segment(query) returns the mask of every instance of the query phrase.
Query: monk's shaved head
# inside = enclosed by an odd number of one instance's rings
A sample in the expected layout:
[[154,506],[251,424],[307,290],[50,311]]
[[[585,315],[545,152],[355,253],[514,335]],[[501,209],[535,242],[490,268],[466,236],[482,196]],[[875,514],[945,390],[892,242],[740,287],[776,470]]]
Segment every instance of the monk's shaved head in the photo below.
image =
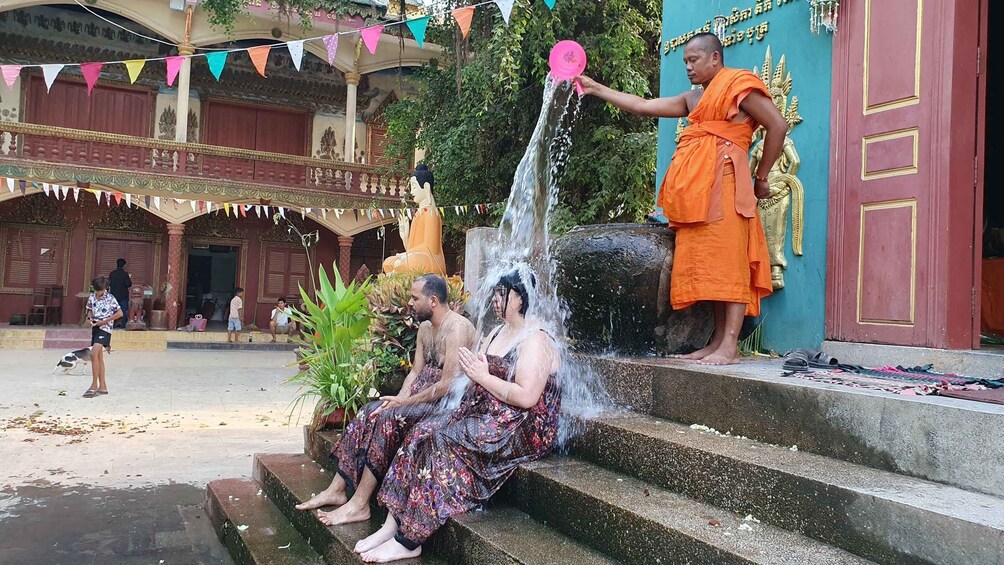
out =
[[724,65],[724,57],[723,46],[719,38],[714,33],[700,33],[695,35],[685,43],[685,46],[692,46],[702,50],[708,53],[718,53],[720,59]]

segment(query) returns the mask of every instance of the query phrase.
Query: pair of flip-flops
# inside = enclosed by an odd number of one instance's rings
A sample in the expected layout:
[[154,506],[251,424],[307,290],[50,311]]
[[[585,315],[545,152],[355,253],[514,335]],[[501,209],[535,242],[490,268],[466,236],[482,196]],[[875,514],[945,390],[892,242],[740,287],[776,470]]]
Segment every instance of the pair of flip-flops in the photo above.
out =
[[99,391],[101,390],[88,389],[83,395],[84,398],[92,398],[96,396],[103,395],[107,395],[109,391]]
[[809,372],[814,369],[838,369],[840,365],[837,359],[826,355],[817,349],[794,349],[785,354],[782,368],[785,372],[790,373]]

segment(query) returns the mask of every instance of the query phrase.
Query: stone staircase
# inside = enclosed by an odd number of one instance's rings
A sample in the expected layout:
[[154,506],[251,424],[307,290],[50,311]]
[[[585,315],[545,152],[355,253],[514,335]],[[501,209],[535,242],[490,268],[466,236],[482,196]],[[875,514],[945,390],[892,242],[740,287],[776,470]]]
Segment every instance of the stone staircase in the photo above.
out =
[[[946,399],[908,397],[781,378],[778,365],[753,363],[722,369],[696,368],[655,359],[583,358],[602,374],[615,400],[633,406],[635,411],[611,412],[590,421],[568,452],[522,467],[487,509],[453,519],[428,543],[419,563],[578,563],[839,564],[854,563],[1004,564],[1004,407]],[[214,526],[238,563],[359,563],[351,549],[356,541],[374,531],[382,516],[375,515],[371,523],[328,528],[311,513],[294,511],[293,506],[324,488],[332,480],[332,463],[327,457],[336,433],[305,434],[305,454],[256,456],[252,480],[222,480],[209,484],[207,506]]]
[[[255,330],[252,343],[247,342],[248,331],[242,333],[243,340],[238,343],[227,343],[227,333],[219,331],[194,332],[153,330],[145,331],[130,331],[115,329],[112,342],[113,350],[124,351],[162,351],[166,349],[225,350],[290,351],[296,347],[285,335],[278,335],[276,344],[269,343],[270,337],[267,332]],[[72,326],[0,328],[0,349],[50,349],[70,351],[90,346],[91,329]]]

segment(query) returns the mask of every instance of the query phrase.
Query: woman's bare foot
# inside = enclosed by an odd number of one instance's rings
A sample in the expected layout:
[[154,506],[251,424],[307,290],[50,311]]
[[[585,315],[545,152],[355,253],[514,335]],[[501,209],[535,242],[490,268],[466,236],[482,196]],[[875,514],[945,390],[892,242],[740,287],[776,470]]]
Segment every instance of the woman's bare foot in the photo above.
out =
[[421,554],[421,546],[417,547],[413,550],[409,550],[403,546],[392,537],[376,548],[362,554],[361,557],[364,562],[378,563],[382,563],[417,557]]
[[722,345],[714,352],[697,361],[700,365],[728,365],[738,363],[739,358],[737,345],[729,346]]
[[317,516],[322,523],[327,526],[332,526],[356,522],[367,521],[370,517],[370,510],[368,501],[361,505],[349,501],[335,510],[328,512],[318,511]]
[[361,554],[372,550],[380,546],[388,540],[392,540],[397,533],[397,522],[388,514],[388,518],[377,532],[357,542],[354,548],[354,551]]
[[348,499],[343,488],[339,489],[334,483],[325,490],[302,503],[295,506],[296,510],[312,510],[320,508],[324,506],[340,506],[346,503]]

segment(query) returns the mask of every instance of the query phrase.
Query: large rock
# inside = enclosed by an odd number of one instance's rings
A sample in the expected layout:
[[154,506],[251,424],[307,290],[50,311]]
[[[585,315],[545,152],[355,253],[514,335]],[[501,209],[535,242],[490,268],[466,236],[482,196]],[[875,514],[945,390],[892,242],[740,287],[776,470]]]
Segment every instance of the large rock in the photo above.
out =
[[707,303],[674,312],[669,303],[670,284],[674,247],[674,234],[664,226],[636,224],[605,224],[577,228],[556,239],[554,252],[558,265],[557,281],[558,295],[566,301],[569,309],[568,330],[577,350],[588,352],[607,352],[625,355],[682,353],[698,349],[706,344],[713,329],[713,315]]

